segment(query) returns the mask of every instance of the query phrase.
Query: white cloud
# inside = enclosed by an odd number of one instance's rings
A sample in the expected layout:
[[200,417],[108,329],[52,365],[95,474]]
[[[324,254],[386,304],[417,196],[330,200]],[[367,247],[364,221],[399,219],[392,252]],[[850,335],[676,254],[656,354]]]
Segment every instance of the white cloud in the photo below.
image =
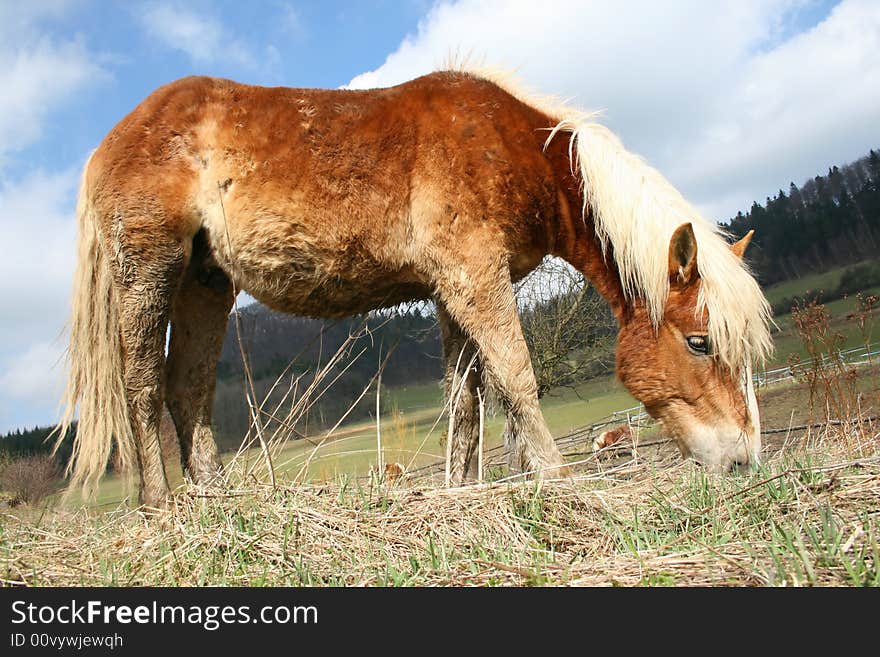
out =
[[391,85],[433,70],[452,52],[472,52],[493,66],[515,70],[528,87],[565,98],[586,109],[605,109],[605,121],[633,151],[644,155],[711,216],[722,220],[792,180],[800,182],[839,160],[854,159],[876,145],[880,118],[880,4],[870,0],[844,0],[825,21],[805,33],[791,37],[800,10],[811,3],[795,0],[706,3],[701,0],[606,2],[464,0],[436,5],[420,24],[416,34],[404,40],[379,69],[355,77],[349,85],[354,88]]
[[257,65],[257,58],[246,44],[235,38],[217,18],[198,14],[191,10],[172,3],[157,3],[146,4],[137,16],[148,35],[170,49],[183,52],[196,64],[226,62],[252,69]]
[[22,425],[15,420],[21,405],[26,405],[32,413],[30,417],[39,417],[43,424],[49,424],[55,418],[63,390],[62,363],[64,348],[59,342],[40,342],[29,345],[26,350],[11,357],[4,364],[3,370],[0,374],[0,389],[4,408],[0,406],[0,432],[4,432]]
[[35,23],[49,19],[55,19],[63,17],[80,0],[41,0],[37,2],[8,2],[0,3],[0,41],[17,38],[32,31]]
[[824,22],[773,49],[749,58],[727,97],[719,97],[689,152],[672,168],[681,183],[697,190],[721,189],[726,183],[731,193],[739,189],[741,198],[760,200],[780,188],[786,189],[790,180],[800,184],[806,177],[821,173],[832,164],[855,159],[880,142],[880,3],[851,0],[836,7]]
[[0,376],[0,387],[4,397],[48,410],[42,418],[51,418],[57,409],[63,388],[63,381],[60,375],[61,364],[65,349],[57,342],[34,342],[23,352],[15,355],[4,363],[4,368]]
[[[56,38],[47,25],[69,13],[74,2],[49,0],[37,3],[0,3],[0,85],[5,90],[0,99],[0,300],[0,432],[34,422],[46,423],[54,419],[63,375],[57,361],[64,346],[60,337],[68,311],[68,293],[73,272],[75,225],[72,214],[79,166],[59,172],[28,171],[15,160],[19,153],[42,138],[46,122],[77,95],[108,76],[97,55],[90,52],[82,38]],[[13,175],[11,163],[19,165]]]
[[59,40],[40,32],[37,25],[40,20],[62,14],[68,3],[56,2],[52,3],[11,3],[0,6],[0,61],[4,62],[0,70],[0,87],[4,90],[0,98],[0,167],[8,159],[9,155],[32,144],[41,137],[43,127],[50,113],[69,100],[89,85],[108,76],[81,39]]
[[[72,215],[73,197],[78,177],[78,169],[58,174],[32,173],[17,183],[0,186],[0,243],[3,247],[0,259],[0,299],[4,300],[0,318],[0,403],[0,432],[13,427],[16,421],[32,417],[46,424],[55,417],[63,371],[56,361],[64,347],[62,333],[69,310],[69,294],[74,266],[75,246],[75,221]],[[14,411],[24,401],[35,411],[19,417]]]
[[279,6],[280,10],[279,26],[288,34],[295,37],[300,37],[304,35],[306,31],[304,22],[299,11],[293,6],[287,3],[283,3]]

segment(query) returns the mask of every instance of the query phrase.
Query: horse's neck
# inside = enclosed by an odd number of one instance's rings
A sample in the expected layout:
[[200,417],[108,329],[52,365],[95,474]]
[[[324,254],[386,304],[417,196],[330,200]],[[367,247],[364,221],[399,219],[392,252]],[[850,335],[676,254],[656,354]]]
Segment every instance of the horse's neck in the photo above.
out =
[[598,240],[593,229],[593,224],[591,218],[584,221],[578,218],[583,230],[575,242],[573,252],[566,259],[591,282],[599,293],[609,304],[618,320],[622,319],[626,306],[624,295],[617,269],[611,253],[603,254]]
[[[601,296],[608,302],[620,322],[626,307],[625,299],[616,265],[612,253],[603,254],[601,246],[595,232],[595,228],[589,206],[583,214],[584,202],[579,183],[570,173],[570,163],[566,148],[555,156],[550,152],[551,160],[559,170],[557,180],[561,181],[559,196],[558,230],[552,255],[561,257],[590,280]],[[559,144],[565,140],[559,139]]]

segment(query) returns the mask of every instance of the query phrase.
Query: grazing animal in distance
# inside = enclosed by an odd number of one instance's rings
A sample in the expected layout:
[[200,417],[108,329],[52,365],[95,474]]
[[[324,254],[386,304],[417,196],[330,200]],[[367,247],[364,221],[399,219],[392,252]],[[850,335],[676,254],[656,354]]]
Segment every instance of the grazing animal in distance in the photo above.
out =
[[447,395],[452,398],[451,480],[458,484],[472,471],[478,436],[478,389],[487,383],[494,388],[506,415],[505,439],[510,470],[555,478],[569,473],[543,417],[512,286],[549,255],[562,258],[588,278],[610,305],[618,322],[617,373],[624,384],[677,440],[683,454],[717,469],[756,461],[760,450],[759,416],[750,369],[770,351],[768,303],[741,258],[749,237],[731,246],[718,226],[702,218],[659,173],[626,150],[612,133],[583,111],[533,98],[489,74],[444,70],[389,88],[359,91],[258,87],[210,77],[187,77],[157,89],[112,129],[85,163],[78,203],[78,262],[74,285],[66,405],[60,436],[79,412],[70,483],[92,489],[104,471],[114,440],[122,462],[139,471],[139,501],[154,508],[166,504],[169,488],[159,444],[159,419],[165,403],[176,426],[183,468],[197,484],[214,482],[222,466],[210,426],[216,367],[235,291],[244,290],[272,309],[331,319],[415,300],[434,300],[442,337]]
[[406,468],[400,463],[394,462],[385,464],[383,475],[386,482],[394,482],[406,476]]
[[628,424],[624,424],[614,429],[604,431],[594,440],[592,445],[593,451],[598,451],[602,449],[613,445],[625,438],[632,440],[632,429]]

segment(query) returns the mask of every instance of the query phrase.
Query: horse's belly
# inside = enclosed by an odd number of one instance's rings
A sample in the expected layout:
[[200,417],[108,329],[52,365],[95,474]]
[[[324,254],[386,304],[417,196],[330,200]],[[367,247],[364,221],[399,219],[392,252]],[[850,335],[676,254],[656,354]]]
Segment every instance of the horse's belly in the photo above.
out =
[[274,248],[244,250],[232,268],[238,286],[266,305],[278,311],[317,317],[336,318],[360,313],[409,301],[428,298],[431,292],[408,267],[387,265],[349,249],[286,248],[280,253],[276,244]]
[[247,285],[242,287],[262,303],[278,311],[314,317],[335,318],[364,313],[379,308],[390,307],[401,303],[429,298],[429,290],[420,284],[390,282],[386,280],[358,280],[334,278],[307,283],[290,283],[283,286]]

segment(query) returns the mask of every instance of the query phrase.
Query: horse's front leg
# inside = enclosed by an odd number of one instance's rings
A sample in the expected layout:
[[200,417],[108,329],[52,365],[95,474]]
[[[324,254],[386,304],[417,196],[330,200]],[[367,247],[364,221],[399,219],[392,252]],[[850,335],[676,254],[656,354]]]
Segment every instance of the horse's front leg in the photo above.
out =
[[446,311],[476,344],[480,361],[506,412],[510,464],[512,470],[530,473],[545,477],[568,476],[568,470],[542,415],[537,395],[537,386],[527,345],[523,335],[506,259],[502,253],[492,257],[481,257],[479,262],[455,260],[438,264],[435,273],[438,296]]

